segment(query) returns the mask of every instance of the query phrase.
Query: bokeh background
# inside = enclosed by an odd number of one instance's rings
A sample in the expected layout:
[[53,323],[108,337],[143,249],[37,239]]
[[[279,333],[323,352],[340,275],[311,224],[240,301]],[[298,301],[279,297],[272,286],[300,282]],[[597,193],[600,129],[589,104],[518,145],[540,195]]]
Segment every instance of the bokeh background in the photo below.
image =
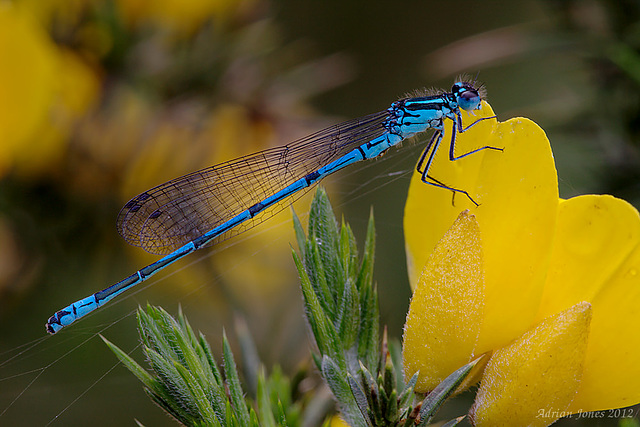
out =
[[[308,359],[308,341],[290,249],[294,241],[288,211],[245,234],[197,254],[148,281],[136,291],[54,337],[44,337],[44,322],[53,312],[116,281],[158,258],[123,243],[113,226],[120,207],[138,193],[184,173],[298,138],[333,123],[383,109],[403,94],[425,86],[449,88],[456,74],[468,72],[486,83],[493,108],[501,120],[520,115],[533,119],[546,131],[554,149],[563,197],[587,193],[611,193],[640,207],[640,5],[632,0],[400,2],[261,0],[0,0],[0,425],[133,425],[134,418],[149,426],[172,423],[146,396],[135,378],[117,364],[97,333],[139,356],[133,313],[139,304],[153,303],[175,313],[180,304],[195,328],[204,331],[217,353],[223,327],[233,336],[235,314],[245,317],[265,365],[280,364],[289,373]],[[393,337],[400,337],[409,298],[401,223],[410,172],[422,147],[418,143],[324,181],[336,210],[349,221],[362,240],[370,208],[374,209],[377,226],[376,278],[380,294],[382,318]],[[464,412],[455,406],[442,413],[444,419]],[[295,205],[303,219],[308,200]],[[578,425],[582,422],[564,420],[557,425]],[[606,425],[602,420],[584,425]]]

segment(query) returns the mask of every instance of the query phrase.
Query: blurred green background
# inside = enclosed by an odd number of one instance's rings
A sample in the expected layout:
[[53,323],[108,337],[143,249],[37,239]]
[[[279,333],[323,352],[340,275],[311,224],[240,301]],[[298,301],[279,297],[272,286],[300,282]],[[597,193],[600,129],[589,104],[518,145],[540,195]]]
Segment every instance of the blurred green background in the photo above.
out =
[[[487,84],[490,103],[501,121],[519,115],[531,118],[547,132],[556,156],[562,197],[588,193],[610,193],[640,206],[639,132],[640,128],[640,5],[635,1],[407,1],[403,2],[222,0],[71,0],[0,1],[0,393],[0,425],[133,425],[135,417],[146,425],[170,424],[170,420],[147,398],[136,379],[122,368],[97,336],[98,332],[139,356],[133,313],[138,304],[153,303],[175,313],[180,303],[194,327],[203,331],[217,352],[223,326],[233,335],[233,314],[245,316],[266,366],[279,363],[290,373],[308,357],[308,341],[290,248],[294,240],[287,212],[245,234],[191,257],[145,283],[141,288],[54,337],[44,337],[44,322],[53,312],[120,279],[158,258],[123,243],[114,226],[119,207],[139,192],[185,173],[264,148],[284,144],[335,122],[381,110],[406,92],[426,86],[449,88],[457,73],[468,72]],[[399,339],[409,299],[402,232],[402,212],[411,170],[422,147],[418,143],[324,181],[337,211],[345,216],[362,240],[370,206],[374,209],[378,231],[376,269],[382,320]],[[563,420],[557,425],[578,425],[577,421]],[[296,209],[304,218],[305,200]],[[442,417],[462,414],[453,409]]]

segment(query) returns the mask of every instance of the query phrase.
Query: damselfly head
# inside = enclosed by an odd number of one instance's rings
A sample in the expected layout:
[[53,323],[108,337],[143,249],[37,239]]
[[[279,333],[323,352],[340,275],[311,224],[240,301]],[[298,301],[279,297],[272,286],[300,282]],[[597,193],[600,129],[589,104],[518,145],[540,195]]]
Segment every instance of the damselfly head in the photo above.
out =
[[452,87],[452,92],[460,108],[467,111],[471,111],[475,109],[480,109],[481,99],[482,99],[478,89],[474,88],[470,83],[464,82],[456,82]]

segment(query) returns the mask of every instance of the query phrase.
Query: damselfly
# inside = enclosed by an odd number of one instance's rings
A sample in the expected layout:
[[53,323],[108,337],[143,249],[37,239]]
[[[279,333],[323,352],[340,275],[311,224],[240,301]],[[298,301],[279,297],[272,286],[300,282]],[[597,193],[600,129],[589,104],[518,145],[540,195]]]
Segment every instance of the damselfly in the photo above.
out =
[[351,164],[380,156],[391,147],[421,132],[431,129],[435,131],[417,165],[424,183],[464,194],[472,201],[471,196],[464,190],[452,188],[430,176],[429,172],[435,155],[443,139],[445,118],[453,121],[449,159],[453,161],[485,149],[502,150],[496,147],[484,146],[458,156],[454,154],[456,134],[464,132],[480,121],[491,117],[482,118],[463,128],[460,109],[470,112],[481,107],[482,89],[469,82],[457,81],[450,91],[434,95],[405,98],[395,102],[387,110],[332,126],[282,147],[269,149],[191,173],[148,190],[130,200],[120,211],[117,221],[118,231],[128,243],[141,247],[148,252],[166,254],[163,258],[141,269],[118,283],[70,305],[52,315],[46,325],[47,331],[52,334],[84,316],[188,254],[249,229],[283,209],[321,179]]

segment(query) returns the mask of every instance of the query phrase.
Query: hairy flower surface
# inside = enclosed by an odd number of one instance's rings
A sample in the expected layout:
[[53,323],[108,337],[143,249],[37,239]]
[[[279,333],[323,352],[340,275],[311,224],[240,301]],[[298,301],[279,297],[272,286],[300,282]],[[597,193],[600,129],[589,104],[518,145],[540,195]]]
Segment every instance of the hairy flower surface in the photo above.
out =
[[[480,122],[456,138],[455,156],[485,146],[503,148],[503,152],[487,149],[450,163],[446,149],[438,153],[429,175],[453,188],[468,191],[470,198],[422,183],[420,174],[414,173],[405,209],[405,234],[410,280],[414,294],[404,330],[405,375],[421,372],[416,390],[425,392],[432,389],[453,370],[484,353],[493,352],[483,373],[477,372],[482,381],[470,416],[476,425],[547,425],[568,414],[630,406],[640,402],[638,350],[640,331],[635,324],[640,308],[640,216],[630,204],[610,196],[581,196],[566,200],[559,199],[554,159],[545,132],[529,119],[515,118],[502,123],[493,118]],[[481,118],[495,115],[487,103],[476,116],[463,114],[464,127]],[[444,135],[451,135],[450,123]]]

